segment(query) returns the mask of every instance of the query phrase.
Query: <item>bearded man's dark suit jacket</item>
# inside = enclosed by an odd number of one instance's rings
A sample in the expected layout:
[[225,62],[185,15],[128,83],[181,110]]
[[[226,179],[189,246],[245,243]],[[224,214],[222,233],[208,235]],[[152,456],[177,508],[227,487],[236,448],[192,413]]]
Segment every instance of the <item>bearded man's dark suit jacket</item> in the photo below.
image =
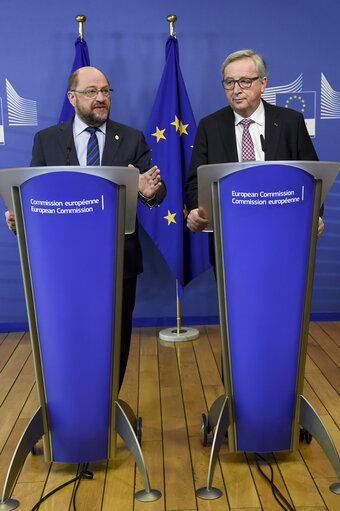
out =
[[[101,166],[127,166],[132,163],[142,173],[150,169],[150,150],[146,143],[144,136],[140,131],[108,119],[106,123],[106,135]],[[138,223],[136,218],[136,229],[134,233],[125,236],[124,259],[123,302],[122,325],[121,354],[120,381],[122,383],[128,357],[132,324],[132,317],[135,301],[136,279],[138,274],[143,271],[141,247],[138,236]],[[35,167],[42,166],[48,166],[79,165],[77,154],[73,142],[73,119],[50,127],[39,132],[35,135],[32,156],[31,166]],[[154,207],[161,203],[167,193],[164,183],[152,200],[148,201],[139,196],[143,203],[150,207]]]
[[[234,111],[228,106],[202,119],[198,126],[186,183],[187,205],[189,211],[198,207],[197,169],[200,165],[233,162],[237,162],[238,158],[236,142]],[[264,146],[265,160],[269,161],[278,160],[299,160],[314,161],[318,159],[306,127],[302,114],[294,110],[271,105],[263,100],[265,115],[265,127]],[[212,264],[214,263],[212,235],[210,238],[210,256]]]

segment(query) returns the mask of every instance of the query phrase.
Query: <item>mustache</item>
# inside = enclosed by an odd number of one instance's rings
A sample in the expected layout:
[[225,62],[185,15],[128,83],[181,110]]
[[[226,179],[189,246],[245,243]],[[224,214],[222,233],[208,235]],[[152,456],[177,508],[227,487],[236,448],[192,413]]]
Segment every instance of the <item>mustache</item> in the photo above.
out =
[[93,106],[96,107],[96,106],[100,106],[107,105],[106,101],[105,100],[101,101],[97,100],[96,101]]

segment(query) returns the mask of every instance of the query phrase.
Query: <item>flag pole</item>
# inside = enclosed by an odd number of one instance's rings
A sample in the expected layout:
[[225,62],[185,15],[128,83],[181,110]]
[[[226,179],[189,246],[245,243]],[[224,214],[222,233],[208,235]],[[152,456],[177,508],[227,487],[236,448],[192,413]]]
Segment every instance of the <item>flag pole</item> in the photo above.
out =
[[[89,54],[86,42],[84,38],[83,24],[86,20],[86,16],[80,14],[75,17],[75,19],[79,24],[79,35],[75,42],[75,56],[72,67],[71,72],[72,73],[81,67],[88,66],[90,65],[90,61]],[[69,102],[67,94],[68,90],[66,87],[66,91],[63,104],[59,118],[59,122],[64,122],[72,118],[74,114],[74,110],[73,106]]]
[[86,20],[86,16],[84,15],[77,15],[75,19],[76,19],[77,22],[79,22],[79,35],[82,42],[83,40],[84,35],[83,30],[83,24]]
[[[177,312],[177,329],[172,328],[164,329],[159,332],[159,338],[166,341],[179,342],[187,341],[197,339],[199,336],[199,330],[192,328],[181,328],[181,313],[180,300],[178,294],[178,281],[176,278],[176,290]],[[174,25],[175,21],[177,21],[177,15],[168,15],[167,20],[170,24],[170,36],[175,37],[176,39],[176,35]]]

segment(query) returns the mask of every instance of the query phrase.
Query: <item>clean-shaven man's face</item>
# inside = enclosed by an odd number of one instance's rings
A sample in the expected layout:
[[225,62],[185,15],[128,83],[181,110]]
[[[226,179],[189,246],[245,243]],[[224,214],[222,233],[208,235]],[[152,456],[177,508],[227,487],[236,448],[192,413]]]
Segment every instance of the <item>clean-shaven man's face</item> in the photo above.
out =
[[[242,89],[236,82],[233,90],[225,90],[226,96],[231,107],[238,114],[245,118],[249,117],[259,106],[261,99],[261,95],[265,90],[267,83],[267,77],[253,81],[250,88],[246,89]],[[224,80],[229,79],[238,80],[241,78],[253,78],[258,76],[256,68],[255,61],[250,57],[245,57],[233,61],[227,65],[224,71]]]

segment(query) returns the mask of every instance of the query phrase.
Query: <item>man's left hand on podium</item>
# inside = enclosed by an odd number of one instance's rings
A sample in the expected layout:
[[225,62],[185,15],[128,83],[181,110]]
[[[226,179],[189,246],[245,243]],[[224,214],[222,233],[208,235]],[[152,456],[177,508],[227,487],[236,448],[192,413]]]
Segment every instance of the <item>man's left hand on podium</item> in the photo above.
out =
[[6,211],[5,214],[6,220],[8,227],[11,231],[16,232],[16,228],[15,219],[13,211]]
[[318,228],[317,238],[321,238],[320,237],[324,231],[324,223],[321,217],[319,217]]

